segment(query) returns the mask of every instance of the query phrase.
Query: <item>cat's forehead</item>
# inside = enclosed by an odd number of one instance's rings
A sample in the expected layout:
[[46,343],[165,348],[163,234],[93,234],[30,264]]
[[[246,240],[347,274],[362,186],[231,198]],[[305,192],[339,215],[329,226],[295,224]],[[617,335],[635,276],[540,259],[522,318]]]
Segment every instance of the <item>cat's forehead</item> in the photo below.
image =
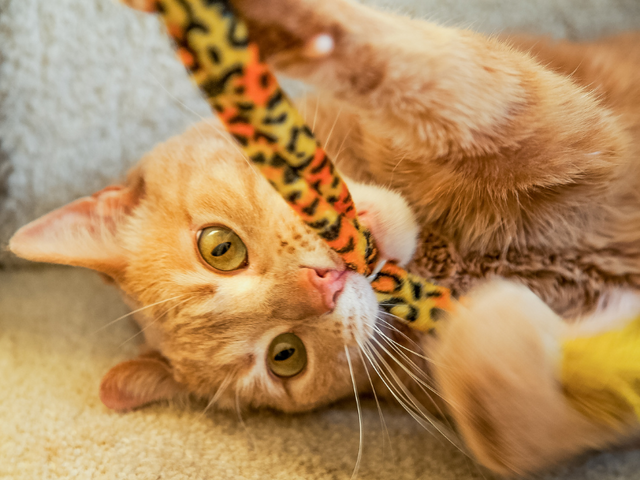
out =
[[267,219],[270,213],[283,210],[284,202],[244,156],[232,139],[216,130],[208,123],[200,123],[182,135],[160,145],[143,160],[141,168],[145,183],[145,192],[155,204],[163,205],[166,209],[190,216],[193,223],[210,223],[230,219],[249,224]]

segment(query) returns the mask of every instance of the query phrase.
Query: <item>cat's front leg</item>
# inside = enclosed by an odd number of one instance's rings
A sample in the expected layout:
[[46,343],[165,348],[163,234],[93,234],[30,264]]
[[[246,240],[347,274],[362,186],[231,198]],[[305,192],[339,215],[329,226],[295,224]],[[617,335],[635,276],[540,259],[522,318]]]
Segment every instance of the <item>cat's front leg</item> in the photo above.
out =
[[258,43],[262,56],[280,72],[296,77],[368,113],[367,118],[384,129],[384,135],[397,137],[399,145],[428,149],[431,155],[438,156],[454,150],[470,153],[484,153],[495,148],[492,143],[512,144],[514,140],[497,131],[496,126],[504,127],[509,118],[527,104],[522,75],[524,55],[516,55],[507,47],[469,32],[446,28],[379,11],[349,0],[233,0],[233,5],[247,21],[251,39]]
[[451,319],[434,354],[434,373],[448,407],[466,442],[479,461],[494,471],[503,474],[523,474],[542,469],[587,450],[601,448],[628,437],[637,426],[626,429],[590,420],[574,409],[564,396],[560,382],[560,343],[567,327],[547,306],[525,287],[497,280],[478,289]]
[[[617,120],[593,96],[567,78],[551,72],[528,55],[494,39],[468,31],[439,26],[386,13],[349,0],[231,0],[248,24],[250,37],[258,43],[263,57],[280,71],[311,84],[339,101],[339,113],[348,111],[351,123],[344,130],[359,131],[357,138],[347,141],[350,162],[365,162],[375,181],[399,188],[417,210],[422,223],[438,224],[465,249],[502,251],[526,230],[530,238],[523,243],[548,248],[550,230],[567,245],[600,222],[628,142]],[[334,124],[338,112],[324,116]],[[574,212],[569,220],[563,212]]]

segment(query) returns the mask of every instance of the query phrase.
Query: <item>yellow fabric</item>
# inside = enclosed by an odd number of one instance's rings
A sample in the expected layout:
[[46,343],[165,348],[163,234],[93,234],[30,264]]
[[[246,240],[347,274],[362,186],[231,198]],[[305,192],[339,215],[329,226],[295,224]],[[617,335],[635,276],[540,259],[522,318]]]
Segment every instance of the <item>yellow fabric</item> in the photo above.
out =
[[565,392],[575,408],[589,417],[613,424],[626,424],[633,415],[640,419],[640,315],[624,328],[603,333],[593,336],[577,338],[566,341],[563,346],[562,381]]

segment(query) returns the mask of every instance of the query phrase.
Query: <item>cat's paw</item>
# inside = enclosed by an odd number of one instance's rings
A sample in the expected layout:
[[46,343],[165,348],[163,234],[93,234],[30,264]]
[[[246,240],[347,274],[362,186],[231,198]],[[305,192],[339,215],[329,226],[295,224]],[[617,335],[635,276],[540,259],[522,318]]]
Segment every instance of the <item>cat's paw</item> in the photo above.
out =
[[416,250],[419,228],[412,210],[404,198],[398,193],[383,187],[362,184],[346,179],[349,190],[356,206],[359,220],[371,231],[380,254],[381,259],[396,261],[401,266],[406,265],[412,258]]
[[570,407],[563,394],[559,379],[562,337],[565,327],[561,319],[526,287],[501,280],[489,282],[474,291],[448,322],[433,353],[434,373],[442,395],[466,442],[480,463],[501,474],[523,474],[541,469],[580,451],[603,435]]

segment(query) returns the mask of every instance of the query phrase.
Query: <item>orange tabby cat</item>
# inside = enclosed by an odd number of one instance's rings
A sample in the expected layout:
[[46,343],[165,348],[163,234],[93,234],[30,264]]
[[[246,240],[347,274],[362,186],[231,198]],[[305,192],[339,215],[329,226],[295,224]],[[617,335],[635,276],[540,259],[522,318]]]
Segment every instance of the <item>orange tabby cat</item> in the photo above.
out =
[[[632,34],[588,45],[523,38],[494,38],[386,14],[346,0],[233,0],[267,60],[280,71],[316,86],[323,91],[308,116],[342,170],[354,178],[400,191],[414,211],[421,231],[416,253],[408,268],[463,294],[480,280],[497,275],[519,282],[492,281],[472,291],[439,340],[410,331],[380,313],[367,279],[346,270],[337,255],[311,233],[214,124],[202,124],[158,147],[141,161],[124,186],[111,187],[54,212],[16,232],[9,248],[24,258],[93,268],[113,278],[137,313],[150,351],[113,368],[102,380],[101,397],[108,407],[124,410],[189,393],[204,398],[220,408],[269,406],[286,411],[308,410],[351,394],[355,388],[397,399],[420,419],[425,410],[447,409],[478,461],[499,473],[524,473],[543,468],[582,451],[625,440],[640,432],[639,425],[630,420],[627,427],[593,422],[571,407],[557,381],[560,340],[585,326],[603,328],[640,309],[640,86],[640,36]],[[386,257],[406,261],[414,254],[416,230],[410,209],[395,192],[353,184],[354,200]],[[434,376],[440,393],[432,398],[428,374]],[[573,327],[560,318],[584,320]]]

